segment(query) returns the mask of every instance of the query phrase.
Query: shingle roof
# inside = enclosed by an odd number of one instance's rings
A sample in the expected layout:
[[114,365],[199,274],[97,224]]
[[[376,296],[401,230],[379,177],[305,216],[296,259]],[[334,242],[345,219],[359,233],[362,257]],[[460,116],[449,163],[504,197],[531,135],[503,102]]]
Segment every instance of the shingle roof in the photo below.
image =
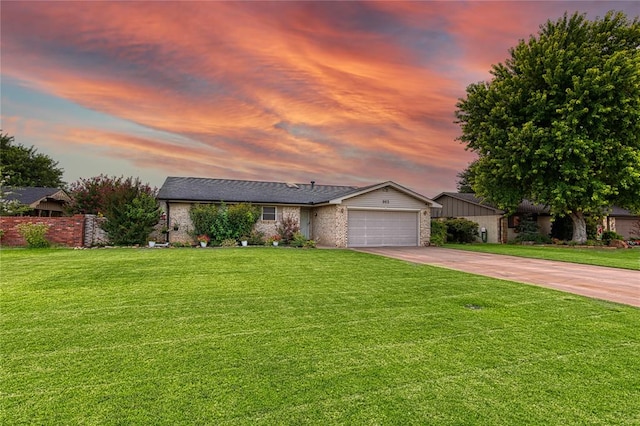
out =
[[609,212],[609,216],[630,217],[636,217],[639,215],[636,215],[632,212],[626,209],[615,206],[613,206],[610,213]]
[[503,213],[504,212],[491,204],[478,197],[473,193],[465,193],[447,192],[443,192],[432,199],[437,200],[443,196],[447,196],[461,200],[470,203],[474,204],[490,209],[494,210],[499,213]]
[[38,187],[3,187],[2,190],[7,200],[12,201],[16,200],[24,205],[31,205],[49,197],[52,197],[57,199],[68,200],[69,198],[64,191],[58,188]]
[[[433,198],[436,200],[443,196],[447,196],[495,210],[498,212],[503,213],[503,211],[499,209],[493,204],[478,197],[472,193],[444,192]],[[548,207],[540,204],[535,204],[527,200],[523,200],[518,206],[516,211],[519,213],[550,214],[550,211]]]
[[159,191],[157,198],[163,200],[178,200],[202,202],[227,202],[231,203],[240,202],[284,204],[315,204],[327,202],[332,199],[348,194],[358,189],[357,187],[349,186],[298,184],[293,184],[278,182],[270,182],[204,178],[184,177],[168,177]]

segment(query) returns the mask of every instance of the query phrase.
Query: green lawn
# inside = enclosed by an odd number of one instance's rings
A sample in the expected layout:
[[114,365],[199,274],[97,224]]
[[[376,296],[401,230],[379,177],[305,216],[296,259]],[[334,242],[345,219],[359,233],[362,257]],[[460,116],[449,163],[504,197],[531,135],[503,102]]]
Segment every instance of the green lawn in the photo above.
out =
[[484,244],[477,243],[473,244],[445,244],[446,248],[460,249],[463,250],[533,258],[553,260],[618,268],[636,270],[640,270],[640,248],[626,249],[592,248],[579,248],[567,246],[553,247],[555,246],[531,246],[507,244]]
[[277,248],[193,249],[0,250],[1,317],[0,424],[167,424],[267,424],[471,424],[475,425],[556,424],[640,424],[640,309],[539,288],[345,250],[309,250]]

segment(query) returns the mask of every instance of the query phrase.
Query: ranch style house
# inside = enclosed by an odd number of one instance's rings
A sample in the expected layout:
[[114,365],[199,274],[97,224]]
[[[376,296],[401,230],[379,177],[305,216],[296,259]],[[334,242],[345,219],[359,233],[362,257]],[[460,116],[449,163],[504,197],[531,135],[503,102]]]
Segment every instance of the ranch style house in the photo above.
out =
[[247,203],[261,207],[261,216],[255,228],[268,236],[273,235],[279,222],[285,217],[293,217],[298,221],[301,233],[321,246],[332,247],[417,246],[429,245],[431,209],[442,207],[438,203],[405,187],[390,181],[362,187],[315,184],[314,180],[306,184],[188,177],[168,177],[160,189],[157,198],[160,203],[169,231],[167,237],[168,242],[186,241],[193,237],[188,233],[192,228],[189,212],[192,205],[198,203],[228,204]]

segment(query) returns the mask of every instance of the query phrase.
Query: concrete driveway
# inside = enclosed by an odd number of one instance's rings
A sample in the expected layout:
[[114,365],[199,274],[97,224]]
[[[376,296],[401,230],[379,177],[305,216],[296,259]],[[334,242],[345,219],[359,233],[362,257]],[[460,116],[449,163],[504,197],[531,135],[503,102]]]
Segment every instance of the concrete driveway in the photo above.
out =
[[640,271],[636,271],[563,262],[473,252],[435,247],[386,247],[382,248],[365,248],[356,250],[417,263],[426,264],[507,280],[542,286],[589,297],[640,307]]

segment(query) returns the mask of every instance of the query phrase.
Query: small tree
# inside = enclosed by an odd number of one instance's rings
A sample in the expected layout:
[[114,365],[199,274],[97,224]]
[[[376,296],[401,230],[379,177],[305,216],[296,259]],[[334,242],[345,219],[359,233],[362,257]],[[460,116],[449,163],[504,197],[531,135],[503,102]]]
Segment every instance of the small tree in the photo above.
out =
[[537,222],[535,217],[531,214],[525,214],[521,219],[515,230],[518,235],[515,240],[518,242],[523,242],[546,243],[551,241],[550,237],[540,234],[540,227]]

